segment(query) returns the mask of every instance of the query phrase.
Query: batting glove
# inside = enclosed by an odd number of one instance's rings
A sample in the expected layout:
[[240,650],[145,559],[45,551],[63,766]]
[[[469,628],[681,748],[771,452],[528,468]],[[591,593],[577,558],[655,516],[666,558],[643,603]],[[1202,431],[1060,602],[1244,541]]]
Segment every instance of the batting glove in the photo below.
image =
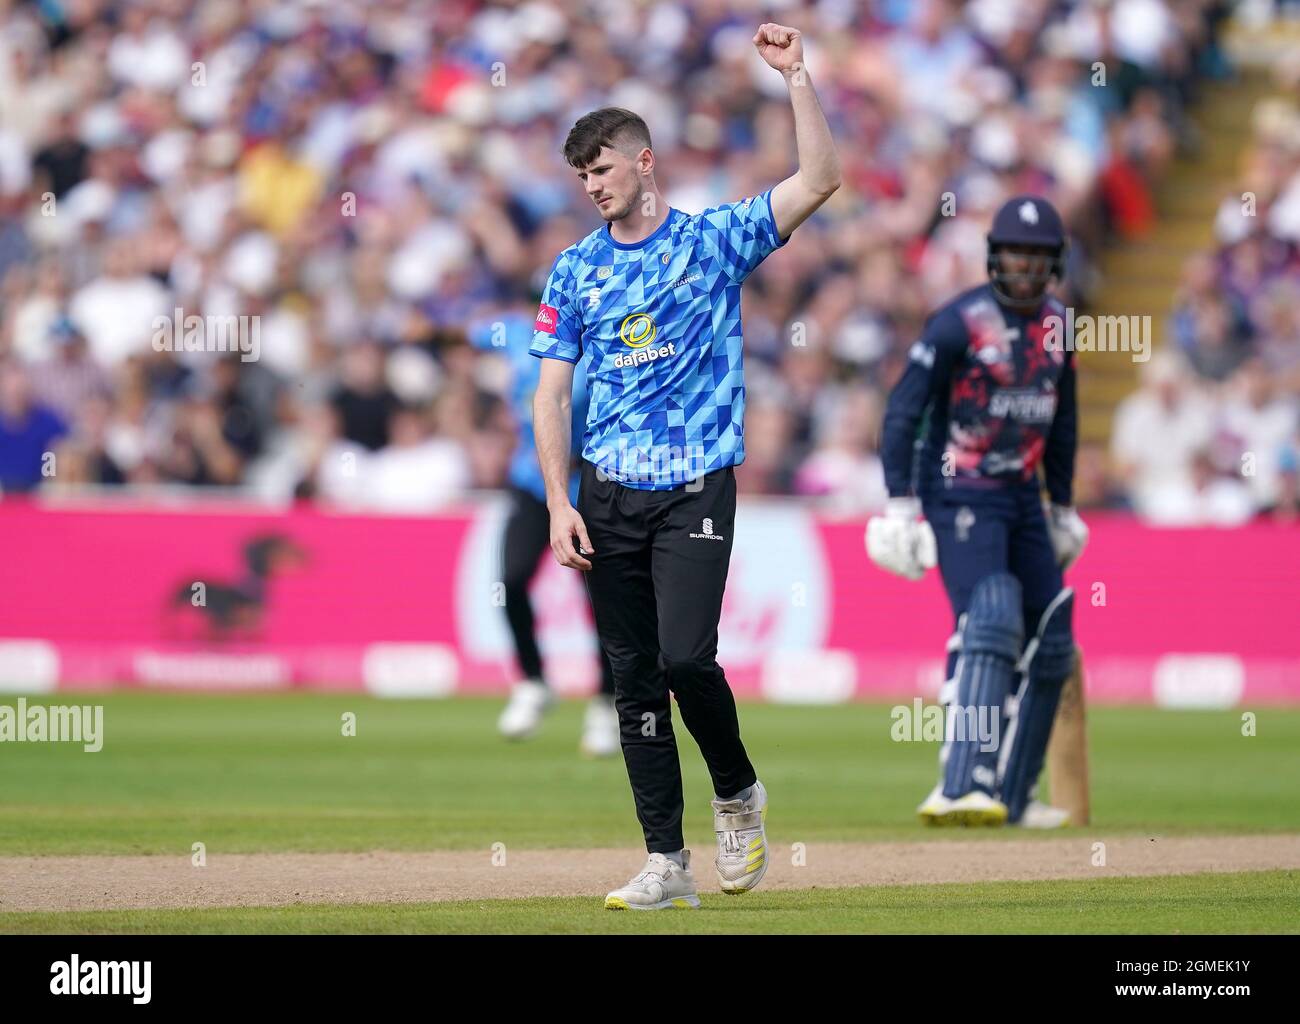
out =
[[1047,510],[1047,521],[1049,533],[1058,564],[1062,569],[1066,569],[1078,559],[1087,543],[1089,536],[1089,529],[1073,507],[1051,504]]
[[937,547],[934,533],[931,527],[921,516],[921,505],[917,498],[890,498],[887,503],[884,515],[868,519],[864,541],[869,558],[881,568],[910,580],[919,580],[926,570],[937,565]]

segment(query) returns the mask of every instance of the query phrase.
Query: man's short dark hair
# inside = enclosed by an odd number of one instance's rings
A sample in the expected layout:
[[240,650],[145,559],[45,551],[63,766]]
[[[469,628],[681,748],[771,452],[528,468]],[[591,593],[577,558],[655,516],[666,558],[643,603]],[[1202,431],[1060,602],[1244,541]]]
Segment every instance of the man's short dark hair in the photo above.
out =
[[595,162],[602,148],[608,147],[632,156],[651,146],[649,130],[643,119],[632,111],[622,108],[610,107],[597,110],[582,116],[570,130],[562,152],[568,164],[581,170]]

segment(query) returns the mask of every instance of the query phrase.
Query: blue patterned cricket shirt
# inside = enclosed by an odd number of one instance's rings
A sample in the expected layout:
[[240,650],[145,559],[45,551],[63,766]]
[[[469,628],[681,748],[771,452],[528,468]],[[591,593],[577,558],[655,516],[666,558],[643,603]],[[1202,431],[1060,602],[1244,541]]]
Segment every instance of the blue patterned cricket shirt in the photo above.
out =
[[765,257],[781,245],[770,206],[769,192],[691,215],[671,208],[665,222],[645,240],[627,245],[613,240],[606,224],[559,254],[546,284],[531,346],[531,355],[585,363],[590,396],[582,456],[611,478],[637,489],[662,490],[677,487],[705,473],[744,462],[743,423],[745,396],[742,353],[741,285]]

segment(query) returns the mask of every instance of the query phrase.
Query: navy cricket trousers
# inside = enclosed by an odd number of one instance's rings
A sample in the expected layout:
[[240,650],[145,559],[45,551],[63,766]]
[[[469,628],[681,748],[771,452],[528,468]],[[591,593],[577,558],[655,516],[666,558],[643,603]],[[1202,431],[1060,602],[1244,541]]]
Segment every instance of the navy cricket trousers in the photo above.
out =
[[[923,513],[935,532],[940,572],[953,610],[954,625],[968,607],[972,592],[979,580],[996,572],[1009,572],[1019,580],[1023,593],[1024,635],[1032,637],[1045,610],[1063,587],[1063,578],[1050,540],[1037,481],[1026,484],[986,490],[936,487],[923,500]],[[956,656],[955,651],[949,658],[948,673],[950,678]]]

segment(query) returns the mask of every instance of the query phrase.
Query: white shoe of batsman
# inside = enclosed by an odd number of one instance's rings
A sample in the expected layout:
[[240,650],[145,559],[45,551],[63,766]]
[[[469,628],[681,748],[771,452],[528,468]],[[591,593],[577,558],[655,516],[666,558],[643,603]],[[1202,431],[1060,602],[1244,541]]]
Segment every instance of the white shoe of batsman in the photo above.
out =
[[690,851],[682,850],[683,865],[679,866],[661,853],[651,853],[642,871],[621,888],[609,893],[605,900],[604,908],[618,910],[649,910],[698,908],[700,904],[694,879],[690,869]]
[[921,516],[921,505],[917,498],[890,498],[887,504],[885,514],[868,519],[864,541],[869,558],[881,568],[910,580],[917,580],[937,564],[937,547],[933,529]]
[[755,781],[748,800],[713,800],[714,822],[718,850],[715,865],[722,890],[726,893],[737,894],[749,891],[757,886],[767,871],[768,861],[764,822],[767,808],[767,794],[761,782]]

